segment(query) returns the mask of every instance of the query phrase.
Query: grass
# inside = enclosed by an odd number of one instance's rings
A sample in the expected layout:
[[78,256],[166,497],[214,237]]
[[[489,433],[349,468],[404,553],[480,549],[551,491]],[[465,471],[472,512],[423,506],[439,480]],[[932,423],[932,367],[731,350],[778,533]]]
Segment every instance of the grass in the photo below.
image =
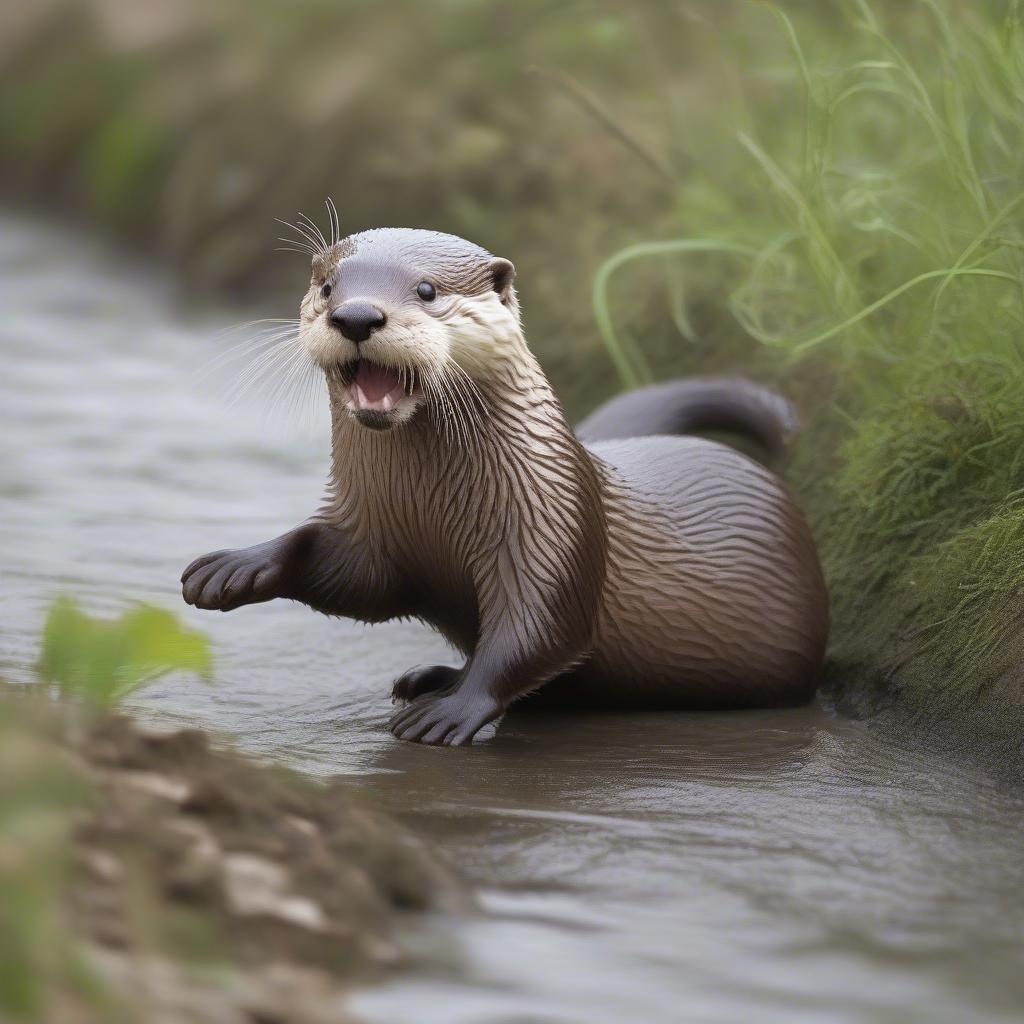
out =
[[1024,501],[1018,499],[1008,503],[994,515],[963,529],[916,560],[910,582],[923,592],[919,631],[933,644],[939,636],[950,653],[952,663],[964,673],[970,673],[974,665],[998,655],[1004,630],[1012,630],[1014,640],[1019,629],[1019,621],[1006,621],[1008,610],[1014,620],[1019,618],[1024,587]]
[[[595,277],[594,308],[604,342],[625,386],[653,377],[642,350],[613,328],[609,292],[628,263],[638,258],[725,251],[733,257],[719,269],[717,283],[735,328],[780,358],[779,370],[794,378],[828,379],[794,467],[795,480],[810,502],[831,585],[840,650],[854,651],[853,664],[899,669],[896,683],[918,704],[950,709],[965,689],[977,704],[1004,669],[1022,608],[1021,497],[1024,492],[1024,343],[1024,237],[1020,229],[1024,161],[1019,114],[1024,96],[1024,26],[1019,5],[976,5],[923,0],[887,17],[864,1],[846,7],[840,31],[827,35],[773,7],[776,27],[791,49],[787,99],[751,109],[752,127],[738,132],[729,159],[716,166],[714,178],[679,181],[691,237],[630,246],[609,258]],[[673,267],[685,283],[689,264]]]

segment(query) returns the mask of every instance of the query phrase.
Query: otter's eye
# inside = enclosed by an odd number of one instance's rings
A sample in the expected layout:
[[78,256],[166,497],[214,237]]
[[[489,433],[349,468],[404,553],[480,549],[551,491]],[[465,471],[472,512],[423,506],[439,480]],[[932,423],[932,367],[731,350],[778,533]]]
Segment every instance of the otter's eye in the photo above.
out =
[[419,283],[416,290],[419,297],[426,302],[432,302],[436,297],[436,289],[429,281],[424,281]]
[[328,298],[332,291],[332,287],[330,283],[325,283],[320,290],[320,293],[323,298]]

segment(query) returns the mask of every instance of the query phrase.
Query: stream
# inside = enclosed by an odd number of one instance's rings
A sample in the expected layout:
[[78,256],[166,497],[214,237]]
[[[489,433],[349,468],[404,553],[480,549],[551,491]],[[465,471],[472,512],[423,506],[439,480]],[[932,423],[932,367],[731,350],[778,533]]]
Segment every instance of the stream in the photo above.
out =
[[[428,920],[406,940],[420,951],[423,967],[356,995],[354,1008],[369,1024],[672,1024],[676,1022],[1018,1021],[1024,1016],[1024,791],[960,757],[901,735],[890,722],[840,719],[819,708],[727,714],[511,715],[493,740],[465,750],[400,744],[385,731],[391,680],[411,665],[455,660],[443,642],[426,628],[405,622],[372,627],[327,619],[299,606],[279,602],[221,615],[188,609],[180,599],[179,572],[198,553],[266,540],[303,520],[319,503],[327,470],[328,438],[322,411],[303,426],[268,412],[258,393],[228,405],[223,377],[203,376],[203,367],[233,340],[217,331],[260,312],[189,308],[160,273],[53,224],[7,212],[0,220],[0,677],[30,680],[45,608],[57,593],[75,594],[92,613],[115,613],[133,599],[167,606],[212,637],[218,658],[214,685],[171,676],[134,697],[131,706],[147,717],[206,726],[246,749],[317,775],[342,775],[439,849],[476,888],[484,913],[470,921]],[[282,258],[282,272],[304,288],[304,268]]]

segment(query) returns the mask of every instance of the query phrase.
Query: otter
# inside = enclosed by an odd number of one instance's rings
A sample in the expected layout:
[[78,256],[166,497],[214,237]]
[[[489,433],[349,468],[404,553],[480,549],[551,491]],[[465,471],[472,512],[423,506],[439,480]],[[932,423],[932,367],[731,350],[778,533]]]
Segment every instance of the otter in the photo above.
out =
[[298,340],[325,377],[331,407],[332,455],[327,499],[311,520],[275,539],[243,549],[212,552],[192,562],[182,575],[184,601],[198,608],[228,610],[277,598],[299,601],[320,612],[372,622],[412,616],[431,625],[466,656],[464,665],[413,668],[394,682],[391,732],[402,740],[462,746],[524,696],[539,690],[582,708],[753,708],[805,703],[815,692],[828,632],[828,598],[807,521],[778,476],[730,446],[680,433],[704,427],[735,427],[776,448],[793,431],[786,400],[746,381],[677,381],[631,392],[609,403],[573,431],[522,331],[512,263],[456,236],[423,230],[382,228],[317,244],[309,288],[301,302]]

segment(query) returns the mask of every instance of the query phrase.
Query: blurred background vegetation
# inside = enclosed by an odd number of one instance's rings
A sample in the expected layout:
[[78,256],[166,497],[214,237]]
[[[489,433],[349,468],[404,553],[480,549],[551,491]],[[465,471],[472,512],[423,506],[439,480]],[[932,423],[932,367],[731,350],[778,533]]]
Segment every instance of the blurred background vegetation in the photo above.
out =
[[874,5],[853,0],[567,2],[300,0],[145,3],[126,0],[43,0],[5,7],[0,19],[0,185],[12,200],[98,224],[179,273],[190,295],[220,294],[259,310],[290,310],[308,279],[301,257],[276,251],[274,217],[316,216],[328,194],[338,203],[343,231],[384,224],[432,227],[467,236],[516,262],[528,336],[574,416],[623,386],[666,376],[737,369],[773,382],[801,405],[806,426],[786,472],[810,510],[833,590],[835,627],[828,692],[847,709],[869,708],[894,697],[932,717],[976,718],[1017,738],[1023,721],[1020,628],[1024,529],[1022,281],[1024,38],[1016,0],[920,0]]

